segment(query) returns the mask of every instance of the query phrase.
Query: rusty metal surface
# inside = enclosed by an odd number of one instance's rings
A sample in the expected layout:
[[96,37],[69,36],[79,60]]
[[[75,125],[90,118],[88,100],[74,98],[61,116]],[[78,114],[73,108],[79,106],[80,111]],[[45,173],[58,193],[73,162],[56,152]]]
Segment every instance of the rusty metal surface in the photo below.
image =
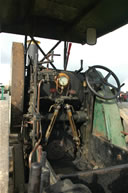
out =
[[120,113],[120,117],[121,117],[123,124],[125,133],[126,132],[128,132],[128,102],[118,102],[119,109]]
[[15,144],[14,146],[14,150],[13,154],[14,158],[13,157],[14,161],[14,186],[15,192],[24,192],[24,190],[25,186],[24,188],[25,178],[24,167],[23,152],[22,145],[20,144]]
[[126,149],[124,149],[112,144],[109,142],[105,140],[100,137],[93,135],[91,139],[90,147],[89,152],[90,160],[94,160],[98,168],[108,167],[117,165],[124,164],[128,163],[128,150]]
[[107,101],[107,102],[100,99],[96,98],[94,110],[94,115],[93,128],[93,132],[96,136],[98,132],[98,136],[100,133],[102,137],[109,141],[113,144],[126,149],[126,144],[125,140],[124,135],[122,135],[121,131],[123,131],[123,127],[120,119],[120,115],[118,107],[114,99],[112,100]]
[[[91,146],[89,150],[89,156],[91,164],[94,166],[92,170],[79,172],[74,173],[65,175],[60,175],[58,176],[62,179],[68,178],[72,180],[73,183],[81,183],[87,185],[93,193],[97,193],[95,192],[102,193],[126,193],[128,189],[128,151],[124,149],[122,149],[114,145],[113,145],[101,138],[96,136],[93,136],[91,142]],[[96,169],[96,168],[100,168],[101,169]],[[86,162],[86,157],[85,160]]]
[[13,126],[19,124],[20,124],[20,116],[21,116],[23,111],[24,93],[24,51],[23,44],[14,42],[12,48],[12,77],[11,94],[11,114],[12,124]]
[[81,183],[87,185],[93,193],[127,193],[128,191],[128,164],[123,164],[125,165],[113,166],[115,167],[110,167],[103,169],[99,169],[90,171],[80,172],[73,174],[70,175],[60,176],[62,180],[66,178],[71,179],[73,183]]
[[1,101],[0,99],[0,193],[7,193],[8,191],[8,173],[9,169],[8,167],[9,163],[8,159],[9,149],[9,144],[8,146],[9,140],[8,141],[9,135],[9,104],[8,100],[5,100]]

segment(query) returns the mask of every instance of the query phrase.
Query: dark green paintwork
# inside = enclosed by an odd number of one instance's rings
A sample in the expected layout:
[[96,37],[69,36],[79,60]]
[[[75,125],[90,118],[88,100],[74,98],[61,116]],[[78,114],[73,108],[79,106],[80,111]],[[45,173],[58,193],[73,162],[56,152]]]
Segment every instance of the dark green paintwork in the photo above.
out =
[[4,94],[4,86],[1,86],[1,96],[0,100],[4,100],[5,99]]
[[93,133],[96,135],[100,136],[109,141],[113,144],[123,148],[126,148],[126,144],[124,136],[121,132],[122,130],[123,132],[123,127],[121,123],[120,115],[119,110],[117,104],[115,100],[112,100],[106,101],[102,99],[96,98],[94,108],[94,112],[93,129]]

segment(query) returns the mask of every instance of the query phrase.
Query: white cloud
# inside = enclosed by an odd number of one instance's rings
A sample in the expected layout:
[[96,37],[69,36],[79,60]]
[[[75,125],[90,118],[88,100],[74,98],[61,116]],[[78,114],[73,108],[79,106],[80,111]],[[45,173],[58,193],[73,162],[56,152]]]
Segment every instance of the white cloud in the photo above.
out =
[[[70,70],[74,70],[79,69],[80,65],[80,60],[83,59],[84,61],[84,71],[87,70],[88,66],[97,65],[102,65],[107,67],[114,71],[115,73],[119,78],[122,83],[128,77],[127,73],[128,59],[127,55],[128,51],[128,25],[125,26],[98,39],[97,43],[95,46],[91,46],[85,45],[83,46],[79,44],[73,44],[71,50],[69,60],[68,69]],[[24,42],[24,36],[17,35],[11,34],[7,34],[1,33],[0,36],[0,81],[4,79],[5,78],[6,80],[8,76],[4,76],[3,73],[9,74],[10,73],[7,67],[5,71],[4,63],[10,65],[11,57],[11,51],[12,43],[13,41],[18,42]],[[57,67],[58,68],[62,69],[63,67],[63,43],[62,43],[55,49],[55,53],[60,54],[61,54],[61,57],[55,57],[54,59],[54,63]],[[37,38],[36,39],[42,42],[41,43],[40,45],[43,49],[46,54],[51,48],[58,41],[45,39]],[[40,56],[40,60],[42,57],[44,56]]]
[[0,71],[0,83],[4,83],[2,84],[6,85],[10,84],[11,75],[10,72],[10,65],[8,64],[0,64],[0,69],[3,69],[1,70]]
[[126,92],[128,91],[128,79],[127,79],[124,81],[122,82],[126,84],[121,88],[121,91]]

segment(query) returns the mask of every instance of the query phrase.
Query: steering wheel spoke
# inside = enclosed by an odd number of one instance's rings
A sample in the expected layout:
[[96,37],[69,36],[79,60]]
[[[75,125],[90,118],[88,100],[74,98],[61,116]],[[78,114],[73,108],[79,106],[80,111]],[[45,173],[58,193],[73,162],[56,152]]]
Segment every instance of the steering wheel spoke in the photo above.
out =
[[110,71],[105,77],[104,79],[106,82],[111,75],[112,75]]
[[93,69],[93,73],[94,71],[96,75],[97,73],[97,77],[99,77],[101,81],[103,78],[102,79],[101,75],[94,67]]
[[[97,66],[94,66],[90,67],[86,73],[86,81],[89,88],[95,95],[103,99],[109,100],[115,98],[116,98],[119,93],[120,89],[120,84],[119,80],[115,74],[109,69],[103,66],[95,65]],[[110,77],[111,75],[112,77],[115,81],[117,86],[116,86],[113,84],[109,82],[108,81]],[[99,70],[101,69],[105,71],[107,71],[107,75],[104,77]],[[114,90],[114,94],[113,95],[112,91],[113,89]],[[110,86],[112,90],[110,91]],[[100,91],[102,92],[99,92]]]
[[116,89],[114,90],[118,90],[118,87],[116,87],[113,85],[107,82],[104,83],[104,84],[110,87]]

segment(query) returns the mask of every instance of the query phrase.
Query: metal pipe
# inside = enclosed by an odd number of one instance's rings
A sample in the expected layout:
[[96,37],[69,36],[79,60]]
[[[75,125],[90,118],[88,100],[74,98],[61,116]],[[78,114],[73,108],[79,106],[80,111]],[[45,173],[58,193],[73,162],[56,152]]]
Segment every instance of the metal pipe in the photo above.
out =
[[[29,43],[28,46],[28,56],[31,58],[29,59],[33,61],[33,63],[34,63],[36,55],[37,54],[38,56],[38,46],[37,48],[38,43],[36,40],[36,45],[34,41],[33,44],[31,40],[27,42]],[[38,61],[37,59],[37,63],[38,65]],[[29,62],[28,63],[29,65]]]
[[26,63],[27,51],[27,35],[25,35],[24,44],[24,62],[26,68]]
[[66,70],[66,65],[67,53],[68,42],[64,41],[64,70]]
[[67,68],[69,57],[72,44],[71,42],[70,42],[68,47],[66,59],[65,70],[67,69]]
[[[35,43],[37,47],[45,57],[46,59],[47,56],[44,52],[40,47],[33,37],[31,35],[30,37],[34,43]],[[48,59],[49,62],[53,68],[53,69],[57,71],[56,67],[52,64],[52,62]]]
[[41,158],[40,162],[42,167],[46,167],[47,154],[47,152],[46,151],[42,151]]
[[40,108],[40,88],[44,80],[43,79],[39,82],[38,87],[38,91],[37,104],[37,110],[39,114]]
[[[50,51],[49,49],[49,52],[45,55],[48,56],[48,54],[52,52],[61,42],[61,41],[60,39]],[[42,62],[47,58],[45,57],[41,60],[39,61]]]
[[36,52],[34,60],[34,96],[33,100],[34,108],[35,108],[37,104],[36,105],[37,101],[37,69],[38,59],[38,55]]
[[37,160],[40,164],[41,161],[42,155],[42,146],[40,144],[37,149]]
[[34,163],[32,163],[32,165],[29,176],[28,192],[29,193],[39,193],[40,191],[40,185],[41,171],[41,164],[36,162]]
[[41,123],[40,125],[40,137],[38,141],[35,145],[29,156],[29,168],[31,168],[31,162],[34,151],[35,152],[39,145],[42,139],[42,132]]
[[48,62],[53,62],[54,60],[53,61],[53,56],[60,56],[62,55],[58,54],[49,53],[46,58],[46,59],[50,57],[51,55],[51,61],[50,59],[46,61],[42,61],[38,62],[39,66],[41,64],[50,63]]
[[42,167],[41,172],[40,186],[40,193],[46,192],[44,191],[50,184],[50,173],[49,168],[45,167]]
[[[38,90],[37,103],[37,111],[39,114],[40,110],[40,88],[44,80],[43,79],[39,82],[38,86]],[[39,133],[39,122],[37,122],[37,137]]]

